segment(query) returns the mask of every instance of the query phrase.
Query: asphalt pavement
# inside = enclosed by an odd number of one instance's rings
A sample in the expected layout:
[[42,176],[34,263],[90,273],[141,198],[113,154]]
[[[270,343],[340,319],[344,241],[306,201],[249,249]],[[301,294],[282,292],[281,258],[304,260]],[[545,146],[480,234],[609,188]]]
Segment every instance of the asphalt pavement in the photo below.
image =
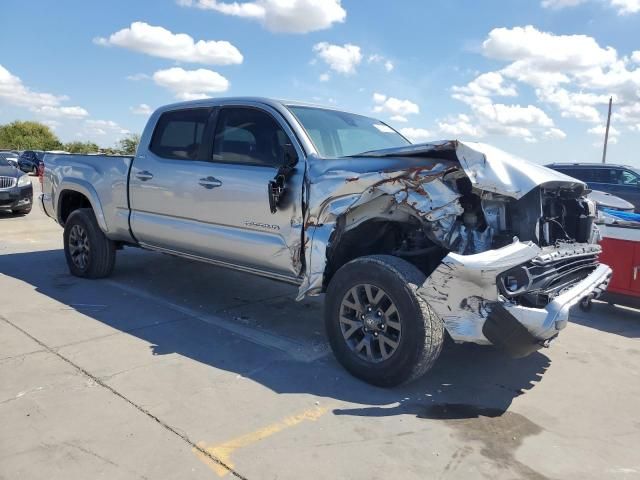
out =
[[69,275],[62,250],[62,229],[35,208],[27,217],[0,213],[0,479],[184,479],[188,478],[301,479],[617,479],[640,478],[640,311],[598,302],[588,314],[576,309],[567,328],[551,347],[515,361],[492,348],[471,345],[449,346],[431,372],[415,383],[387,391],[351,378],[332,357],[323,331],[321,298],[295,302],[296,287],[131,247],[119,252],[114,276],[103,280],[84,280]]

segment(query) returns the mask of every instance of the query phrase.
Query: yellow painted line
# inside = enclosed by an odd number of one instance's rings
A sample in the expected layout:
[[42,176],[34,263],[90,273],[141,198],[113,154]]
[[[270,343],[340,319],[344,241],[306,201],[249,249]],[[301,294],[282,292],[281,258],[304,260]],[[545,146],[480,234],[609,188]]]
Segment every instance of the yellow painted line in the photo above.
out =
[[[198,447],[204,450],[209,454],[230,468],[234,467],[231,456],[234,451],[253,444],[289,428],[297,425],[304,421],[316,421],[329,410],[329,407],[315,407],[298,414],[286,417],[279,421],[254,431],[217,445],[209,446],[204,442],[198,442]],[[219,476],[221,477],[229,473],[229,470],[222,465],[217,463],[197,449],[193,448],[193,452]]]

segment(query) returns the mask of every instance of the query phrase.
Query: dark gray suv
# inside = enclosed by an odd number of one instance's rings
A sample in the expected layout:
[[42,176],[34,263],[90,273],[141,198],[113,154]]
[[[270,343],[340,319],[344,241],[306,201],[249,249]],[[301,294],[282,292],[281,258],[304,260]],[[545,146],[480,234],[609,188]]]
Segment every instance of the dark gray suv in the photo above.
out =
[[624,199],[633,204],[636,212],[640,212],[640,170],[629,166],[610,164],[576,163],[568,164],[556,163],[554,164],[546,165],[547,167],[583,181],[593,190],[600,190]]

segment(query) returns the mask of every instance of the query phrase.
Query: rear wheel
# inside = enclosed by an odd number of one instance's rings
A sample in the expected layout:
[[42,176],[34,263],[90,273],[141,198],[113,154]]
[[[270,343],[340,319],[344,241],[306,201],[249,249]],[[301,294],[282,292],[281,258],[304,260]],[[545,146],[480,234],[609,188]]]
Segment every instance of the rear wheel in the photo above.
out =
[[76,276],[86,278],[102,278],[108,276],[112,273],[115,263],[115,244],[107,238],[99,227],[92,209],[88,208],[82,208],[72,212],[65,223],[64,234],[64,247],[66,260],[71,273]]
[[416,379],[428,371],[440,354],[444,338],[444,330],[442,322],[423,299],[417,295],[417,289],[426,279],[425,275],[413,265],[397,257],[378,255],[359,258],[348,263],[336,272],[328,287],[325,309],[325,323],[330,343],[337,359],[353,375],[375,385],[389,387]]

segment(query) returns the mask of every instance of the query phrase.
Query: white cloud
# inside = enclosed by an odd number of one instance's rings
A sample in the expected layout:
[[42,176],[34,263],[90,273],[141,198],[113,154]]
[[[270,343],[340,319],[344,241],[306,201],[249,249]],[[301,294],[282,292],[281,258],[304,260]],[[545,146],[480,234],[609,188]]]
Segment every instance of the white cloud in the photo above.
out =
[[586,0],[542,0],[541,4],[543,8],[560,9],[570,7],[574,7],[586,2]]
[[330,80],[330,74],[326,72],[324,73],[322,73],[319,77],[319,81],[324,82],[326,82]]
[[84,108],[77,106],[63,106],[62,103],[68,100],[67,96],[48,93],[37,92],[24,85],[20,78],[12,74],[4,67],[0,64],[0,104],[1,102],[19,107],[24,107],[35,113],[46,116],[55,117],[80,118],[88,116],[88,112]]
[[174,67],[169,69],[156,71],[153,75],[153,79],[156,84],[169,89],[175,93],[176,97],[182,100],[192,100],[210,97],[210,93],[217,93],[226,91],[229,87],[229,83],[227,79],[218,73],[207,69],[187,70],[178,67]]
[[405,116],[399,115],[394,115],[390,117],[390,120],[398,122],[408,122],[408,120]]
[[367,59],[368,63],[375,63],[382,64],[387,72],[391,72],[395,67],[392,61],[383,56],[379,54],[370,54]]
[[525,27],[503,28],[497,28],[491,31],[487,39],[483,43],[482,48],[485,55],[491,58],[510,61],[526,61],[530,67],[543,71],[558,72],[574,71],[609,65],[615,62],[617,58],[616,50],[610,47],[603,48],[591,37],[584,35],[556,35],[538,30],[530,25]]
[[438,123],[439,131],[446,136],[459,137],[480,137],[484,136],[484,132],[476,126],[471,124],[471,120],[470,117],[464,114],[459,114],[458,116],[447,119]]
[[153,110],[148,104],[142,103],[134,107],[130,107],[130,111],[134,114],[147,116],[151,114]]
[[539,108],[533,105],[528,105],[524,107],[517,105],[491,104],[489,105],[481,105],[475,111],[479,116],[484,118],[487,122],[496,123],[502,125],[523,125],[530,126],[550,127],[554,125],[552,119],[543,111]]
[[[510,62],[498,72],[504,77],[526,84],[534,88],[540,103],[555,107],[564,118],[571,118],[590,123],[602,123],[602,115],[610,96],[614,96],[614,105],[621,110],[638,102],[640,86],[640,52],[634,52],[628,57],[620,57],[614,48],[601,46],[591,37],[584,35],[558,35],[540,31],[531,26],[510,28],[497,28],[490,32],[482,47],[485,56]],[[480,88],[472,82],[465,87],[454,88],[454,97],[468,104],[473,108],[489,103]]]
[[518,105],[508,105],[497,103],[492,103],[488,97],[476,96],[474,97],[467,97],[463,99],[471,108],[474,115],[472,119],[467,115],[461,114],[456,118],[446,120],[439,123],[440,131],[448,135],[482,137],[488,134],[509,136],[521,138],[526,141],[532,143],[536,141],[535,133],[554,126],[553,120],[541,109],[533,105],[522,106]]
[[596,123],[601,122],[601,116],[596,106],[607,105],[609,100],[609,96],[582,92],[574,93],[562,88],[537,89],[536,93],[539,99],[543,102],[551,104],[557,107],[561,113],[561,117],[572,118],[588,122]]
[[45,120],[40,123],[42,123],[46,125],[52,130],[56,130],[61,124],[62,123],[56,120]]
[[270,31],[289,33],[305,33],[329,28],[335,23],[344,22],[347,13],[341,5],[341,0],[257,0],[250,2],[227,2],[216,0],[177,0],[178,4],[185,6],[192,6],[202,9],[213,10],[223,14],[257,20]]
[[[612,7],[616,9],[619,15],[623,15],[636,13],[640,11],[640,0],[607,0],[607,3]],[[578,6],[587,2],[587,0],[542,0],[541,5],[546,8],[559,9]]]
[[109,133],[115,133],[121,135],[125,135],[129,133],[129,130],[125,129],[115,122],[110,120],[97,120],[89,119],[84,122],[85,128],[85,133],[89,135],[106,135]]
[[618,8],[618,14],[621,15],[632,14],[640,12],[640,0],[610,0],[611,6]]
[[[602,125],[589,128],[587,132],[595,136],[600,137],[593,145],[596,146],[603,146],[606,131],[606,127]],[[614,126],[610,126],[609,132],[608,143],[611,144],[617,144],[620,135],[620,131],[615,128]]]
[[96,44],[107,46],[118,46],[153,56],[178,61],[214,65],[240,64],[243,60],[243,56],[237,48],[227,41],[200,40],[196,42],[189,34],[180,33],[176,34],[160,26],[153,26],[143,22],[133,22],[130,27],[122,29],[106,38],[101,37],[93,39]]
[[550,129],[546,131],[543,133],[544,137],[553,140],[560,140],[565,139],[567,135],[566,134],[565,132],[557,128],[550,128]]
[[138,73],[136,74],[128,75],[126,78],[127,80],[136,81],[146,80],[151,78],[148,74],[142,73]]
[[360,47],[352,44],[346,44],[342,46],[338,45],[330,44],[326,42],[321,42],[314,45],[313,50],[331,69],[339,73],[347,75],[356,73],[356,68],[362,60],[362,56]]
[[640,123],[640,102],[622,106],[616,106],[613,108],[612,119],[613,122],[619,122],[625,124],[633,124]]
[[628,57],[619,58],[616,50],[611,47],[602,48],[592,37],[584,35],[556,35],[538,30],[531,26],[510,28],[500,28],[492,30],[483,44],[483,51],[486,56],[512,62],[500,71],[505,76],[544,90],[555,88],[564,83],[574,83],[578,88],[590,90],[605,90],[607,94],[617,94],[619,102],[635,101],[640,84],[640,67],[630,71]]
[[456,86],[452,87],[452,91],[458,94],[470,96],[479,96],[483,97],[496,96],[517,96],[517,90],[513,84],[506,85],[503,76],[498,72],[488,72],[480,75],[464,87]]
[[400,128],[399,132],[413,143],[422,142],[432,139],[434,135],[431,131],[421,128],[404,127],[406,128]]
[[47,106],[38,107],[31,110],[39,114],[51,117],[64,117],[72,119],[77,119],[86,117],[89,115],[88,111],[81,107],[75,106],[66,107],[64,106]]
[[373,97],[374,104],[373,111],[377,113],[386,113],[393,116],[400,116],[405,117],[412,114],[420,114],[419,106],[409,100],[404,100],[393,97],[387,97],[386,95],[374,92]]

